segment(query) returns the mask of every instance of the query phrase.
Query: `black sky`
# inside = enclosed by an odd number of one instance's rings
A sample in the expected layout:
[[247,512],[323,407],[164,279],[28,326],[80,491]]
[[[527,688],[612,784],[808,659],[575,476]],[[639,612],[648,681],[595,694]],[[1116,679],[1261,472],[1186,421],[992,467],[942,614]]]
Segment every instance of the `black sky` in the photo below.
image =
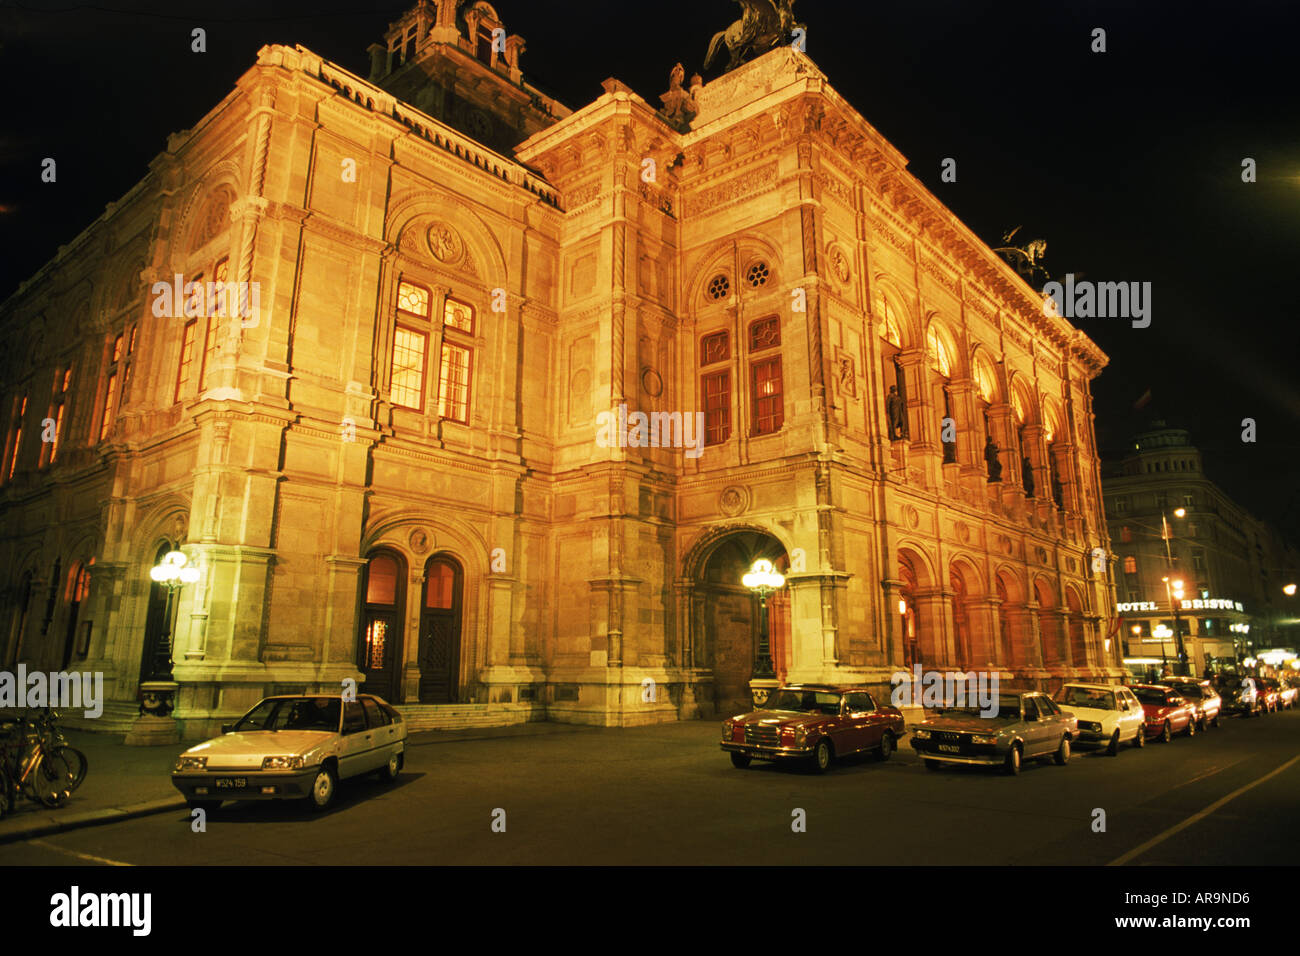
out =
[[[1046,238],[1051,273],[1152,283],[1153,324],[1141,330],[1120,319],[1076,319],[1112,360],[1095,385],[1100,446],[1113,457],[1153,414],[1191,429],[1211,475],[1244,506],[1300,538],[1300,333],[1291,285],[1300,277],[1300,112],[1294,48],[1300,14],[1291,3],[1250,0],[1228,4],[950,0],[797,0],[796,15],[808,25],[808,52],[844,96],[910,159],[910,170],[986,241],[995,244],[1005,228],[1021,225],[1021,238]],[[0,1],[0,77],[7,92],[0,129],[0,298],[5,297],[145,174],[169,133],[189,127],[226,95],[266,43],[301,44],[365,77],[369,69],[366,48],[409,3],[282,0],[148,3],[114,0],[93,4]],[[601,94],[600,80],[615,75],[656,105],[675,61],[698,71],[710,36],[734,20],[740,7],[728,0],[661,0],[657,3],[498,0],[496,7],[510,31],[525,36],[527,79],[577,109]],[[40,163],[46,155],[58,159],[58,183],[40,184]],[[207,30],[207,53],[190,53],[190,30]],[[957,159],[958,182],[940,182],[940,162]],[[1090,52],[1092,29],[1106,29],[1107,53]],[[1258,182],[1240,180],[1245,156],[1258,162]],[[1257,421],[1257,443],[1241,442],[1243,418]],[[1132,404],[1149,389],[1154,400],[1138,413]]]

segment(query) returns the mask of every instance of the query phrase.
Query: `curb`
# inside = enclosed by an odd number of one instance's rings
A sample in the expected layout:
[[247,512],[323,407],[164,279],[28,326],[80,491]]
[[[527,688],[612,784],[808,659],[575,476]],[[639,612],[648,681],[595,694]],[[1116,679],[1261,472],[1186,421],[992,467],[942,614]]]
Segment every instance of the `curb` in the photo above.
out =
[[29,824],[11,829],[0,823],[0,845],[101,824],[161,813],[186,807],[185,800],[176,796],[126,806],[91,810],[56,819],[44,817]]

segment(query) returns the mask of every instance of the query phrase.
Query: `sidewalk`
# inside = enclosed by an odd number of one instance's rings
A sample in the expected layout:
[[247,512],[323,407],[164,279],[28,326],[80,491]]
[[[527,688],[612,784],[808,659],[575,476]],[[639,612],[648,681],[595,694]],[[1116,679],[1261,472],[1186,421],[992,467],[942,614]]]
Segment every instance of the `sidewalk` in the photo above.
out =
[[[195,742],[156,747],[128,747],[123,744],[124,735],[67,730],[64,736],[88,757],[87,778],[62,808],[47,808],[19,796],[12,814],[0,820],[0,845],[87,826],[91,826],[139,816],[184,809],[185,801],[170,783],[170,775],[176,756]],[[422,732],[408,736],[408,749],[438,744],[512,737],[591,732],[599,728],[544,722],[532,722],[504,727]]]

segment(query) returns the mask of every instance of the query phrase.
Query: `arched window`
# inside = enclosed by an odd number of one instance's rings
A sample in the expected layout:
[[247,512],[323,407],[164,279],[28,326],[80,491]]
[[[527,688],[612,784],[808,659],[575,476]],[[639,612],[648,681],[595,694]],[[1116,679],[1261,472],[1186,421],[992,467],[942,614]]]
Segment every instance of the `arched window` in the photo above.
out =
[[901,348],[901,323],[897,311],[889,300],[882,289],[878,287],[877,294],[877,326],[879,336],[897,348]]
[[944,378],[950,378],[952,373],[952,365],[951,352],[943,336],[940,332],[937,323],[932,321],[927,334],[927,352],[929,356],[931,367]]
[[755,321],[749,328],[749,352],[760,356],[751,361],[751,377],[753,409],[752,435],[770,434],[782,429],[784,413],[781,354],[771,352],[779,348],[781,343],[779,317],[773,316]]
[[998,393],[996,374],[992,364],[986,355],[982,351],[976,353],[974,364],[974,375],[978,392],[984,402],[991,404],[996,401]]

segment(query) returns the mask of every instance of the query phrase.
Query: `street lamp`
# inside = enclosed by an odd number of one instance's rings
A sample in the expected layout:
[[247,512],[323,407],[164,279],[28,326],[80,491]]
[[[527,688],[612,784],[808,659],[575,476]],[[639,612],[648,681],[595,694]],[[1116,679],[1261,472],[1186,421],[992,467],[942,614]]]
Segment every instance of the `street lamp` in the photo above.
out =
[[150,570],[150,578],[167,589],[167,599],[162,632],[156,649],[150,677],[151,681],[173,682],[171,632],[174,596],[182,586],[196,582],[199,577],[199,570],[188,565],[188,558],[181,551],[172,551],[167,553],[159,564]]
[[1188,660],[1183,637],[1179,610],[1184,594],[1184,582],[1180,579],[1171,580],[1167,576],[1162,579],[1166,584],[1171,606],[1174,616],[1176,645],[1178,656],[1177,673],[1181,676],[1189,675]]
[[1283,587],[1283,593],[1287,596],[1294,596],[1297,591],[1297,585],[1294,583],[1289,583]]
[[785,583],[785,577],[776,571],[772,562],[766,559],[759,559],[754,562],[749,573],[745,574],[742,579],[744,586],[757,594],[760,600],[760,640],[754,672],[754,679],[770,679],[775,677],[774,665],[770,653],[768,618],[766,599],[768,594],[783,587]]

